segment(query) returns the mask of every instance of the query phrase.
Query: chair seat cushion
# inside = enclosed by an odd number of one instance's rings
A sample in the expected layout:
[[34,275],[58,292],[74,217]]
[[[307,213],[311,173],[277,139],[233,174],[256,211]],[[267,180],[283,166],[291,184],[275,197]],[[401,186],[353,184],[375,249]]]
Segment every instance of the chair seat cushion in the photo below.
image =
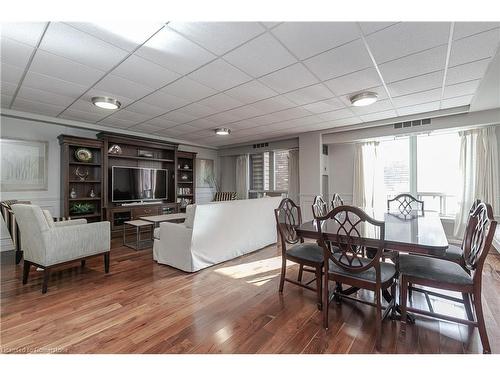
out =
[[448,250],[447,248],[446,252],[443,257],[444,259],[451,260],[457,262],[458,260],[459,262],[462,257],[463,251],[461,247],[459,246],[453,245],[449,245]]
[[[329,273],[344,276],[363,281],[376,282],[376,272],[374,266],[364,271],[359,273],[351,272],[337,265],[331,260],[329,262]],[[396,269],[394,265],[390,263],[380,262],[381,282],[384,283],[395,277],[396,273]],[[365,265],[372,261],[369,259],[361,259],[361,263]],[[334,254],[335,259],[339,259],[341,255],[339,254]]]
[[401,254],[399,258],[400,270],[400,274],[408,276],[438,282],[445,282],[460,285],[473,285],[472,277],[457,263],[442,259],[420,256]]
[[311,262],[319,263],[323,263],[323,249],[318,245],[314,243],[302,243],[293,246],[287,250],[286,254],[295,258],[302,259]]

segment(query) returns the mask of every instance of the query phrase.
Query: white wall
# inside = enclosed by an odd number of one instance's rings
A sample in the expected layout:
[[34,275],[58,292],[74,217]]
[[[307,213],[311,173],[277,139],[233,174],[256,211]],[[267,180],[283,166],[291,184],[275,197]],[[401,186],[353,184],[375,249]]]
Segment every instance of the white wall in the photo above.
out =
[[[51,124],[28,120],[1,116],[0,119],[0,136],[3,138],[14,138],[47,141],[49,142],[48,159],[48,191],[0,192],[0,200],[16,199],[25,200],[29,200],[45,209],[49,209],[54,216],[60,216],[60,148],[57,137],[58,135],[63,134],[93,138],[98,133],[94,130],[86,130],[55,124]],[[218,164],[217,161],[217,150],[203,148],[185,145],[180,145],[178,149],[184,151],[197,152],[197,158],[213,159],[215,162],[215,173],[217,173]],[[208,202],[212,200],[214,191],[212,188],[196,188],[196,201],[200,203]],[[109,130],[116,132],[116,129]]]
[[321,133],[307,133],[299,135],[299,164],[300,186],[300,205],[302,209],[302,217],[304,221],[312,220],[312,211],[311,207],[315,196],[321,193],[321,168],[322,144]]
[[236,192],[236,156],[223,156],[219,158],[219,180],[221,184],[221,190],[228,192]]
[[354,144],[336,144],[334,145],[329,145],[329,156],[328,154],[329,162],[329,191],[331,196],[329,198],[331,199],[334,193],[338,193],[346,204],[351,204],[353,196],[353,181],[354,159],[354,151],[355,147]]

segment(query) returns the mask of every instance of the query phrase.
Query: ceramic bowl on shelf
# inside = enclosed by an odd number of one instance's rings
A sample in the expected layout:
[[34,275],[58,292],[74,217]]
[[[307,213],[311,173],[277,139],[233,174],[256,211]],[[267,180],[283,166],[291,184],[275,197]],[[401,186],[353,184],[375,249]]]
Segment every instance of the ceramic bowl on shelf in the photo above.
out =
[[89,149],[85,148],[78,148],[75,152],[75,156],[78,161],[83,162],[91,162],[93,157],[92,153]]

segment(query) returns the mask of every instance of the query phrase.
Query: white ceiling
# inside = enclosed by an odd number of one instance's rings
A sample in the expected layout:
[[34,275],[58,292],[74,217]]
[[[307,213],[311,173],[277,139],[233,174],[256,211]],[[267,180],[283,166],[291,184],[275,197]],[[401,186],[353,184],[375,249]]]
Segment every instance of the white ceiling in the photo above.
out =
[[[293,22],[289,23],[209,22],[155,24],[147,23],[103,23],[3,23],[1,31],[1,104],[4,108],[87,122],[154,135],[173,137],[211,146],[220,146],[414,114],[470,104],[500,44],[500,23],[401,22]],[[349,96],[364,90],[377,91],[380,101],[368,107],[356,108],[350,105]],[[93,107],[90,100],[94,96],[111,96],[123,103],[120,110],[112,112]],[[220,126],[232,128],[230,137],[215,137],[213,129]]]

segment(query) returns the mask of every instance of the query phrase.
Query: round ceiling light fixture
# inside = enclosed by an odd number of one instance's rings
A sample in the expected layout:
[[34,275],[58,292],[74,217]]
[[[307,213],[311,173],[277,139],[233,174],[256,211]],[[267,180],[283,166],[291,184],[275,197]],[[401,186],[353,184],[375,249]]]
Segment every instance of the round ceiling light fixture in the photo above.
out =
[[378,97],[377,93],[373,92],[363,92],[350,97],[350,100],[353,106],[367,106],[376,102]]
[[120,108],[121,104],[118,100],[112,98],[106,97],[92,97],[92,103],[96,106],[103,109],[111,110],[115,110]]
[[222,136],[228,135],[232,132],[231,131],[229,128],[218,128],[214,130],[216,135],[224,135]]

